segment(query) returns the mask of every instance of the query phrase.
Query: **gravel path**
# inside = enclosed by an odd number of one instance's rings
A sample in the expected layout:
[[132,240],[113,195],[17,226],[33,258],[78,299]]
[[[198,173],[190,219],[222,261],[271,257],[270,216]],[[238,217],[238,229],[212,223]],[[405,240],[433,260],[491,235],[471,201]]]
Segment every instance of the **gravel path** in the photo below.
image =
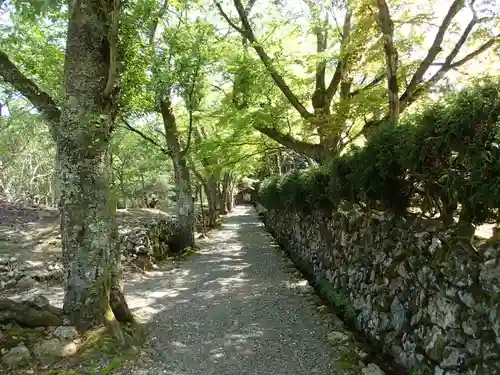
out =
[[252,208],[238,207],[225,219],[222,229],[214,233],[211,238],[200,243],[203,249],[202,254],[191,258],[169,273],[154,275],[137,283],[129,284],[127,294],[132,308],[150,322],[151,341],[146,350],[147,355],[125,373],[136,375],[246,375],[282,375],[337,374],[333,361],[332,346],[327,338],[328,330],[310,297],[299,294],[288,286],[293,279],[281,253],[275,250],[271,236],[266,232]]

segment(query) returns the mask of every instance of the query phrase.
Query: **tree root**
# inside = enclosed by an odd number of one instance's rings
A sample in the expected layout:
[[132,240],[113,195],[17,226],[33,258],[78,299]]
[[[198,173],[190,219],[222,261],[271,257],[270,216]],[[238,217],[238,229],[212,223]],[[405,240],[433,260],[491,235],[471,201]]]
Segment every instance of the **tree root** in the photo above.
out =
[[114,287],[110,293],[109,307],[105,312],[104,317],[105,323],[110,332],[116,339],[123,348],[134,349],[141,344],[145,334],[146,333],[144,327],[138,324],[127,304],[123,293],[119,287]]
[[135,324],[135,318],[129,308],[127,304],[123,293],[120,288],[117,286],[113,287],[110,293],[110,306],[116,319],[122,323],[130,323]]

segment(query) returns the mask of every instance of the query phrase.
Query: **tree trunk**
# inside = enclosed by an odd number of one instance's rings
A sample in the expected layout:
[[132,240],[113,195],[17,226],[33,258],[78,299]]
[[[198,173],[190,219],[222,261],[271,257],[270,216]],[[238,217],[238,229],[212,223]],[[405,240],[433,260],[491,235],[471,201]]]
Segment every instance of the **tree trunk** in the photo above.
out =
[[217,212],[220,214],[227,214],[225,205],[225,201],[224,194],[222,188],[222,181],[219,181],[219,183],[217,183],[216,193],[217,201]]
[[60,206],[60,200],[61,196],[60,193],[59,180],[58,182],[60,169],[59,162],[59,158],[57,154],[57,147],[56,149],[56,155],[54,165],[54,172],[52,178],[52,207],[55,208],[59,208]]
[[218,218],[219,212],[218,202],[217,187],[217,182],[212,175],[205,185],[205,191],[207,198],[209,209],[210,218],[209,219],[209,225],[212,226],[216,224]]
[[[82,329],[87,329],[104,323],[103,318],[112,316],[110,305],[110,293],[112,284],[120,282],[114,279],[118,276],[116,270],[120,267],[115,235],[116,225],[114,210],[110,203],[106,171],[106,159],[103,155],[108,142],[102,141],[93,155],[89,155],[85,152],[91,147],[89,143],[77,143],[78,139],[66,139],[64,143],[74,145],[69,147],[59,144],[61,163],[61,184],[62,208],[61,229],[64,261],[66,276],[66,293],[64,301],[64,314],[68,316],[73,324]],[[66,119],[67,129],[74,126],[72,119]]]
[[234,202],[233,191],[232,187],[226,191],[225,201],[226,209],[230,213],[233,209]]
[[[208,222],[208,226],[211,227],[215,225],[217,221],[218,217],[217,202],[217,182],[213,173],[211,174],[209,179],[205,178],[193,165],[191,169],[200,182],[207,198],[208,207],[209,213]],[[200,198],[202,193],[200,189]],[[201,203],[201,197],[200,200]]]
[[204,206],[203,201],[203,189],[201,183],[198,190],[197,188],[197,190],[199,194],[200,204],[201,225],[203,237],[204,235],[205,237],[207,233],[206,228],[206,223]]
[[172,110],[170,99],[167,95],[160,103],[160,108],[164,125],[166,141],[174,167],[177,204],[177,212],[180,226],[179,241],[178,245],[182,251],[185,247],[194,247],[194,227],[195,223],[194,206],[190,176],[189,171],[184,153],[181,149],[175,117]]
[[[110,46],[106,37],[109,33],[107,18],[110,14],[104,9],[102,0],[80,0],[75,3],[68,26],[65,67],[65,91],[67,103],[62,110],[60,123],[56,125],[55,136],[59,169],[59,185],[61,197],[61,232],[66,285],[63,312],[78,329],[88,329],[104,323],[123,341],[118,322],[133,320],[120,288],[120,256],[118,247],[114,200],[110,194],[108,179],[108,158],[107,154],[113,123],[114,102],[106,99],[103,94],[107,83],[110,69]],[[108,9],[113,9],[113,1],[107,0]]]
[[281,153],[281,151],[278,151],[276,154],[277,172],[278,176],[282,176],[283,175],[281,159],[282,158]]
[[399,100],[397,74],[398,62],[398,54],[394,42],[394,26],[388,5],[385,0],[377,0],[376,4],[377,4],[379,24],[383,35],[385,56],[386,58],[386,65],[388,84],[388,92],[389,112],[388,117],[393,126],[397,125],[399,114]]
[[222,197],[224,209],[228,212],[231,212],[233,208],[233,179],[231,173],[225,171],[222,183]]
[[456,231],[457,236],[468,243],[470,243],[473,239],[475,231],[475,227],[471,219],[471,213],[470,215],[471,210],[466,206],[461,208],[461,210],[458,221]]

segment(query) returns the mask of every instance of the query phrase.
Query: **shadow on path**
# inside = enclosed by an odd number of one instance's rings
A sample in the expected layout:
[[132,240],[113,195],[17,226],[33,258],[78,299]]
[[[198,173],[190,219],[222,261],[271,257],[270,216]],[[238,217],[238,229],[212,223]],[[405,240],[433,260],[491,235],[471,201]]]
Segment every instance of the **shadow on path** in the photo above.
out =
[[202,253],[182,263],[181,267],[170,272],[150,276],[139,282],[130,281],[126,288],[129,303],[137,314],[150,322],[151,340],[146,351],[147,355],[125,373],[137,375],[149,374],[188,375],[284,375],[335,374],[331,345],[327,340],[328,327],[322,323],[313,303],[305,297],[294,292],[288,285],[291,279],[283,257],[251,207],[238,206],[225,220],[222,229],[213,234],[209,239],[201,241]]

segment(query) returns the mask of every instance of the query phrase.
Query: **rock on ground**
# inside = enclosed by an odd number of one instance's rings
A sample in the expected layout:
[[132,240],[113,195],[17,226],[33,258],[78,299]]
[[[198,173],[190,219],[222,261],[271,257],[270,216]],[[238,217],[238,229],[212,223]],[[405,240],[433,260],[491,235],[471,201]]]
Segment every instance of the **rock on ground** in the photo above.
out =
[[53,333],[53,337],[54,336],[62,340],[71,340],[75,339],[78,335],[78,333],[75,327],[71,326],[58,326]]
[[379,366],[373,363],[371,363],[366,366],[366,367],[362,369],[362,374],[365,375],[385,375],[383,371],[379,368]]
[[76,344],[72,342],[62,342],[56,338],[52,338],[41,342],[36,344],[33,349],[34,354],[42,363],[47,364],[51,363],[60,358],[70,356],[76,353],[77,349]]
[[24,276],[17,282],[16,287],[17,289],[21,291],[23,290],[27,290],[31,288],[35,285],[36,281],[32,278],[29,276]]
[[2,358],[2,364],[6,366],[12,367],[16,366],[19,367],[27,365],[31,359],[31,355],[29,350],[24,345],[20,345],[13,348],[6,354]]

